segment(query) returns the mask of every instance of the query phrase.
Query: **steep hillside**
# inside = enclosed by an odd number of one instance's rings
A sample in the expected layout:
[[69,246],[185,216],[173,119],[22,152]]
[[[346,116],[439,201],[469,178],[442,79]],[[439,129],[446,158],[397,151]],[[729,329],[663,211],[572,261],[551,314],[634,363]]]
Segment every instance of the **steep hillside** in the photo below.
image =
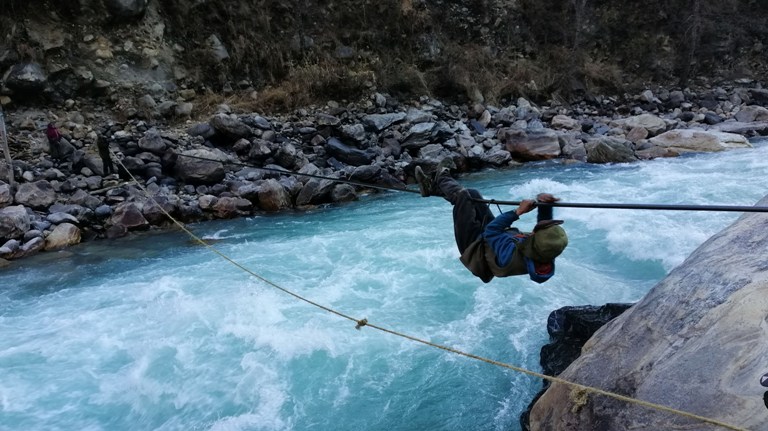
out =
[[82,96],[105,98],[118,110],[127,106],[130,93],[170,93],[174,98],[188,99],[191,92],[176,94],[180,90],[230,95],[254,108],[283,109],[331,99],[355,99],[373,89],[401,96],[428,95],[439,98],[494,102],[515,98],[577,100],[597,94],[622,94],[642,87],[704,84],[721,79],[764,77],[768,36],[768,3],[756,0],[653,0],[636,5],[599,0],[262,0],[238,1],[210,0],[82,0],[70,2],[4,0],[0,2],[0,70],[3,74],[2,103],[6,105],[59,101]]

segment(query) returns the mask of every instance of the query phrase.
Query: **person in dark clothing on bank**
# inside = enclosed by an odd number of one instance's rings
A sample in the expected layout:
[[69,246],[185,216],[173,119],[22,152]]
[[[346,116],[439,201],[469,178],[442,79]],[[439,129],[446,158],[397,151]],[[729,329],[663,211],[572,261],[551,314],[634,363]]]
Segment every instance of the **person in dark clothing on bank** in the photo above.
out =
[[48,123],[46,130],[46,135],[48,140],[50,151],[51,156],[57,159],[61,157],[60,151],[59,147],[62,136],[58,129],[54,123]]
[[[446,158],[441,161],[433,178],[429,178],[420,167],[416,167],[415,174],[422,196],[440,196],[452,204],[455,240],[461,255],[460,260],[472,273],[486,283],[490,282],[493,278],[527,274],[535,282],[542,283],[550,279],[555,273],[555,258],[561,254],[568,244],[567,236],[561,225],[563,220],[553,220],[553,207],[549,205],[537,205],[537,203],[553,203],[560,200],[549,193],[540,193],[535,200],[529,199],[523,200],[515,210],[506,212],[495,217],[485,203],[476,202],[483,197],[477,190],[463,188],[450,174],[450,169],[456,167],[451,158]],[[533,210],[538,207],[537,223],[532,232],[524,233],[512,225],[520,216]]]
[[114,173],[118,173],[111,158],[109,147],[109,142],[106,136],[107,131],[98,134],[97,141],[97,147],[99,155],[102,160],[103,167],[103,171],[104,177]]
[[51,157],[63,164],[70,163],[69,167],[71,168],[71,163],[76,156],[76,148],[65,138],[64,138],[60,131],[53,122],[52,122],[47,125],[46,134],[49,144]]

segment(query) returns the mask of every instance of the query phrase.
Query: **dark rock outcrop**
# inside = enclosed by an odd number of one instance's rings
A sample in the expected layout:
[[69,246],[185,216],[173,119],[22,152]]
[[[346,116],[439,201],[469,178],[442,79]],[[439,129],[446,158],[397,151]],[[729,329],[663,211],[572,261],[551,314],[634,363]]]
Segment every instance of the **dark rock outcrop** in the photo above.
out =
[[[557,376],[565,370],[581,353],[581,348],[598,329],[627,310],[633,304],[618,304],[611,303],[601,306],[573,306],[563,307],[550,313],[547,323],[547,330],[550,337],[550,343],[541,347],[540,360],[543,374],[550,376]],[[521,428],[526,431],[530,430],[529,423],[530,409],[551,384],[548,380],[544,380],[542,389],[534,398],[529,405],[528,409],[521,415]]]

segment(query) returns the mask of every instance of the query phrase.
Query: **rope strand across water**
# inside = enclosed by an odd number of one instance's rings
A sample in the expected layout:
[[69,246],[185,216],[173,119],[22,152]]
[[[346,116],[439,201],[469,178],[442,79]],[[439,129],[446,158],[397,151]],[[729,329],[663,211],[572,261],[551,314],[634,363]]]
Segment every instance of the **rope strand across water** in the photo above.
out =
[[[768,207],[746,206],[706,205],[684,205],[650,204],[604,203],[579,203],[558,202],[554,203],[538,203],[538,205],[550,205],[556,207],[607,209],[629,209],[652,210],[695,211],[747,212],[768,212]],[[313,174],[296,172],[285,169],[258,167],[243,162],[225,161],[189,155],[179,154],[179,156],[206,161],[231,164],[260,170],[288,175],[293,175],[326,180],[369,188],[392,191],[414,193],[420,193],[418,190],[378,185],[341,178],[337,178]],[[479,199],[475,198],[474,201],[483,203],[499,205],[519,205],[521,201],[510,201],[491,199]]]
[[[707,211],[730,212],[768,212],[768,207],[754,206],[736,206],[714,205],[686,205],[664,204],[638,204],[616,203],[572,203],[566,202],[544,203],[538,202],[537,205],[542,206],[548,205],[555,207],[585,208],[604,209],[624,209],[647,210],[684,211]],[[507,201],[491,199],[473,199],[474,201],[483,203],[501,205],[519,205],[522,201]]]
[[[194,240],[239,269],[268,285],[277,289],[297,299],[342,318],[352,321],[358,330],[367,327],[396,336],[462,356],[505,368],[531,376],[566,385],[586,394],[592,393],[610,397],[619,400],[652,409],[665,412],[731,430],[740,431],[748,431],[748,430],[711,418],[619,394],[540,373],[516,366],[466,352],[383,327],[369,322],[367,318],[357,319],[349,315],[306,298],[279,285],[259,275],[226,255],[190,231],[184,224],[177,220],[159,204],[158,205],[161,211],[177,226]],[[151,194],[125,167],[120,160],[115,157],[118,163],[131,177],[147,198],[157,203]]]

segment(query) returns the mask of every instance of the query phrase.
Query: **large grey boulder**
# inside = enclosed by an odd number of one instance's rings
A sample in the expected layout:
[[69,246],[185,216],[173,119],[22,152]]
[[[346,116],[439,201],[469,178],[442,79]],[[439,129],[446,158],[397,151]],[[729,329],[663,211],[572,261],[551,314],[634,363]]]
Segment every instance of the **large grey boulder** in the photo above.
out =
[[149,225],[140,208],[134,203],[124,203],[120,205],[119,204],[110,218],[110,224],[114,226],[118,226],[127,230],[147,228]]
[[15,195],[15,199],[17,203],[36,209],[45,209],[51,205],[56,201],[56,193],[52,185],[47,180],[41,180],[31,183],[24,183],[20,184]]
[[31,219],[23,205],[16,205],[14,206],[10,206],[0,209],[0,239],[9,239],[21,237],[26,232],[30,229]]
[[167,214],[174,215],[177,211],[180,204],[180,199],[175,195],[155,195],[152,199],[148,199],[144,204],[141,210],[144,217],[151,225],[161,225],[165,223],[171,223],[172,221],[168,218]]
[[612,137],[601,136],[590,140],[585,145],[585,149],[587,153],[587,161],[591,163],[623,163],[636,161],[637,159],[632,148],[632,143],[626,140]]
[[328,197],[336,184],[333,180],[311,178],[302,188],[296,199],[296,206],[314,205],[328,201]]
[[616,120],[610,124],[615,127],[617,126],[625,128],[627,130],[631,130],[637,128],[641,128],[647,130],[648,134],[651,136],[657,135],[665,130],[667,126],[666,122],[661,118],[652,114],[645,113],[640,115],[635,116],[624,119]]
[[348,184],[337,184],[333,189],[331,193],[331,200],[336,203],[353,201],[357,199],[357,195],[355,191],[354,187]]
[[39,64],[32,62],[20,63],[13,66],[10,71],[6,80],[5,85],[15,92],[23,94],[37,94],[43,91],[47,83],[47,76]]
[[224,114],[217,114],[210,119],[209,123],[213,128],[218,136],[231,143],[243,138],[247,138],[253,134],[251,128],[246,124],[235,117]]
[[325,148],[328,153],[342,162],[354,166],[366,165],[372,163],[376,156],[376,152],[370,149],[362,150],[348,146],[337,139],[332,137],[327,142]]
[[412,126],[405,135],[405,139],[401,143],[402,148],[410,150],[411,149],[418,149],[423,147],[432,142],[433,137],[432,135],[437,123],[433,122],[426,122],[422,123],[418,123]]
[[713,126],[710,130],[715,130],[723,132],[746,135],[755,134],[765,135],[768,134],[768,121],[755,122],[726,121],[728,122],[719,123]]
[[[767,388],[760,386],[760,378],[767,370],[768,351],[766,317],[768,313],[768,267],[765,254],[768,249],[768,213],[748,213],[724,230],[706,241],[633,307],[598,331],[584,346],[580,357],[558,377],[718,420],[744,429],[761,430],[768,424],[768,412],[762,399]],[[532,409],[530,419],[531,430],[630,430],[643,431],[681,429],[702,430],[715,428],[696,420],[603,396],[573,396],[572,387],[554,382]],[[768,196],[757,205],[768,206]]]
[[70,223],[63,223],[56,226],[52,232],[45,238],[45,244],[44,249],[49,251],[52,250],[56,250],[80,243],[81,239],[81,233],[78,227]]
[[219,153],[203,149],[195,149],[182,152],[176,161],[175,168],[177,176],[184,181],[193,184],[215,184],[222,180],[225,176],[224,166],[219,160],[223,161],[226,158]]
[[691,129],[677,129],[669,131],[648,140],[651,144],[662,147],[682,153],[687,152],[717,152],[732,148],[748,148],[752,146],[745,137],[737,134],[714,131],[707,131]]
[[760,106],[750,105],[744,107],[738,112],[734,116],[737,121],[742,122],[763,122],[768,121],[768,108]]
[[504,145],[506,150],[516,159],[526,161],[544,160],[556,158],[561,154],[561,149],[557,133],[549,129],[527,130],[509,128],[499,129],[497,136],[500,142]]
[[143,150],[149,151],[149,152],[162,155],[166,151],[167,145],[158,131],[154,127],[146,132],[143,137],[139,139],[138,143],[138,147]]
[[290,196],[286,189],[275,179],[268,179],[260,186],[258,193],[258,204],[261,209],[272,212],[290,208],[291,202]]
[[227,219],[239,217],[247,215],[252,211],[252,203],[246,199],[235,197],[221,197],[212,205],[211,210],[213,211],[217,218],[223,219]]

